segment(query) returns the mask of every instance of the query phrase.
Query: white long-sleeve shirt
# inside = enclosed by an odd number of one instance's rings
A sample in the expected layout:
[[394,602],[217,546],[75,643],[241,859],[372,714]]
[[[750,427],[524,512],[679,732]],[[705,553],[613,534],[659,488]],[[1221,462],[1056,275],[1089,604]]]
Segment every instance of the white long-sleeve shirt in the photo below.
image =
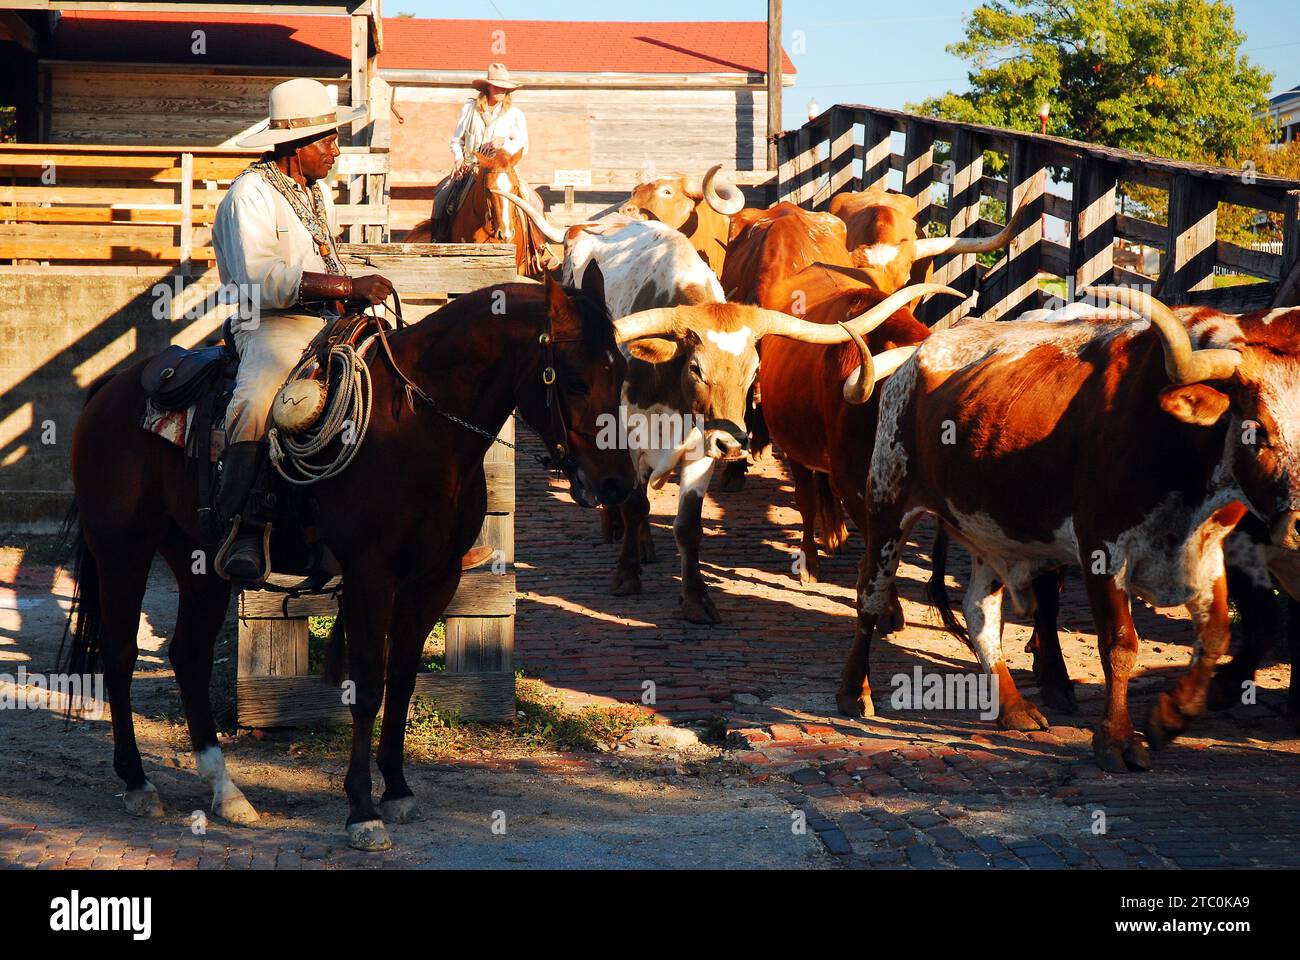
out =
[[[287,201],[256,172],[246,172],[234,181],[219,205],[213,224],[213,244],[222,284],[238,284],[243,289],[258,288],[260,306],[265,309],[286,309],[298,303],[301,279],[303,272],[328,273],[315,241]],[[331,191],[326,187],[322,190],[327,223],[332,237],[338,233]],[[303,201],[310,208],[312,199],[302,190]]]
[[521,150],[526,155],[528,148],[528,134],[526,121],[523,112],[513,105],[508,109],[503,110],[500,104],[494,108],[489,107],[486,119],[477,108],[477,99],[470,99],[462,109],[450,145],[454,160],[458,164],[473,156],[478,149],[496,137],[503,137],[503,151],[511,155]]

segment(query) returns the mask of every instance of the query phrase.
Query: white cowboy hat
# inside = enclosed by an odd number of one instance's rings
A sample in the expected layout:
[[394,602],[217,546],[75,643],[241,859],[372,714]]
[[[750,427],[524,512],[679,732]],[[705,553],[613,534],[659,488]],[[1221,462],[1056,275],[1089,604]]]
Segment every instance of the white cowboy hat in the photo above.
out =
[[266,125],[236,142],[238,147],[264,147],[313,136],[352,122],[364,116],[367,110],[366,105],[339,108],[326,87],[318,81],[310,78],[295,78],[276,85],[269,94],[268,103],[269,116]]
[[522,85],[511,80],[506,66],[501,63],[493,63],[488,66],[486,77],[473,80],[471,85],[480,90],[484,90],[489,86],[505,90],[512,90],[517,89]]

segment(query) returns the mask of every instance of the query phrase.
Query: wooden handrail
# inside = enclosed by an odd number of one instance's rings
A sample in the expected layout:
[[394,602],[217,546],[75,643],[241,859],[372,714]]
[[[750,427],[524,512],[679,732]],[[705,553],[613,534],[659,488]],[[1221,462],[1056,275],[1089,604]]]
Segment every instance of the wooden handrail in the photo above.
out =
[[[1073,289],[1104,282],[1155,282],[1112,263],[1116,238],[1164,248],[1167,262],[1157,294],[1172,303],[1202,303],[1232,311],[1293,303],[1300,293],[1300,181],[1204,164],[1175,160],[1059,137],[853,104],[838,104],[798,128],[775,137],[779,166],[772,201],[788,201],[820,210],[835,193],[884,185],[892,170],[902,173],[902,191],[918,200],[920,225],[940,212],[928,202],[935,181],[954,186],[946,214],[950,236],[981,235],[999,227],[977,215],[981,198],[1031,197],[1019,231],[1005,257],[989,271],[980,270],[969,256],[937,258],[935,278],[978,296],[979,309],[986,315],[1011,319],[1042,301],[1036,278],[1041,268],[1063,275]],[[1284,215],[1282,254],[1251,250],[1215,237],[1220,202]],[[1169,191],[1169,223],[1162,224],[1118,213],[1116,199],[1121,181]],[[1047,167],[1070,167],[1074,193],[1072,199],[1044,192],[1038,185]],[[952,323],[973,307],[970,299],[959,307],[925,304],[923,318],[938,326]],[[1216,265],[1261,278],[1263,283],[1215,289],[1212,279]],[[1070,225],[1068,246],[1043,239],[1039,224],[1044,214],[1058,218]],[[1007,179],[984,176],[981,167],[985,151],[1003,152],[1010,160]],[[933,163],[934,142],[945,141],[953,148],[946,164]],[[893,152],[892,137],[903,134],[903,152]]]

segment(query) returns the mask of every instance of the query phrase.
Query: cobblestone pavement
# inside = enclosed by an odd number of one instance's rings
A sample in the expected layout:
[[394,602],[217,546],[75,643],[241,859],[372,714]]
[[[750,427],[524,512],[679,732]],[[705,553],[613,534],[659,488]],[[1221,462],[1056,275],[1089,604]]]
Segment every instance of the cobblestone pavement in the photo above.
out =
[[[1010,615],[1003,641],[1018,688],[1042,708],[1052,724],[1046,732],[1004,732],[972,713],[895,709],[890,705],[891,677],[917,669],[947,673],[977,670],[972,653],[942,630],[921,597],[933,528],[920,525],[900,571],[907,628],[873,648],[876,717],[860,722],[836,714],[832,691],[853,632],[853,582],[863,543],[855,535],[839,556],[822,560],[822,584],[801,585],[791,571],[799,536],[792,486],[781,462],[770,457],[753,470],[743,493],[722,493],[717,475],[705,507],[701,556],[705,577],[725,622],[711,627],[687,624],[677,616],[678,564],[670,526],[677,493],[671,484],[651,497],[658,562],[645,568],[640,597],[613,597],[606,590],[617,547],[602,542],[596,517],[575,526],[572,502],[559,484],[523,467],[519,473],[519,614],[516,665],[566,691],[572,702],[639,701],[649,689],[664,719],[723,731],[757,782],[775,783],[831,853],[854,866],[1000,868],[1300,867],[1300,742],[1282,711],[1289,668],[1271,659],[1258,676],[1258,702],[1200,719],[1189,737],[1156,754],[1154,771],[1124,776],[1105,774],[1092,761],[1089,737],[1102,709],[1102,675],[1081,583],[1071,576],[1062,599],[1062,642],[1080,706],[1077,716],[1049,709],[1038,697],[1025,647],[1031,627]],[[1141,609],[1134,613],[1142,639],[1139,666],[1130,688],[1134,722],[1141,730],[1153,697],[1187,667],[1193,637],[1184,612]],[[962,582],[966,558],[955,548],[949,572]]]

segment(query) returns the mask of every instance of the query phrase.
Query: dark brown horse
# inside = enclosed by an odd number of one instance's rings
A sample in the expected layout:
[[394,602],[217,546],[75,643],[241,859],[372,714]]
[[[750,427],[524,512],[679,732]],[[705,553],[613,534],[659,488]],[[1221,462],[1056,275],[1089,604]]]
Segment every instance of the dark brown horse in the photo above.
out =
[[[344,784],[349,801],[348,832],[352,846],[373,851],[390,845],[383,821],[406,822],[418,814],[403,774],[404,730],[422,644],[459,586],[462,556],[479,534],[487,507],[483,455],[514,408],[542,438],[568,474],[572,496],[581,506],[622,502],[636,484],[627,450],[596,448],[597,418],[616,415],[626,369],[603,298],[559,287],[548,279],[546,285],[506,284],[469,294],[390,336],[392,360],[371,354],[374,404],[368,432],[347,471],[311,488],[320,510],[319,535],[342,566],[344,605],[327,650],[327,674],[337,682],[344,653],[355,694],[351,760]],[[139,428],[145,399],[138,364],[95,384],[75,431],[72,452],[78,534],[79,600],[71,669],[93,673],[100,653],[111,705],[115,770],[126,784],[126,809],[137,816],[162,816],[162,803],[145,773],[135,739],[130,693],[142,599],[153,556],[160,551],[177,577],[180,607],[169,653],[180,689],[199,772],[213,786],[213,812],[232,822],[250,822],[258,816],[225,770],[208,697],[214,641],[228,609],[231,585],[215,574],[196,521],[196,492],[182,450]],[[374,719],[387,697],[377,758],[386,786],[377,810],[371,798],[370,754]],[[427,397],[410,402],[392,363]],[[485,434],[451,422],[459,417]]]
[[[514,169],[522,155],[522,150],[514,154],[479,151],[476,155],[476,164],[469,175],[473,177],[467,196],[453,217],[447,241],[455,243],[506,243],[515,245],[517,272],[523,276],[539,278],[544,274],[548,258],[544,236],[520,210],[491,192],[495,190],[521,195],[522,185]],[[433,236],[434,218],[419,222],[404,239],[409,243],[428,243],[441,239]],[[447,181],[443,180],[435,190],[435,197]]]

